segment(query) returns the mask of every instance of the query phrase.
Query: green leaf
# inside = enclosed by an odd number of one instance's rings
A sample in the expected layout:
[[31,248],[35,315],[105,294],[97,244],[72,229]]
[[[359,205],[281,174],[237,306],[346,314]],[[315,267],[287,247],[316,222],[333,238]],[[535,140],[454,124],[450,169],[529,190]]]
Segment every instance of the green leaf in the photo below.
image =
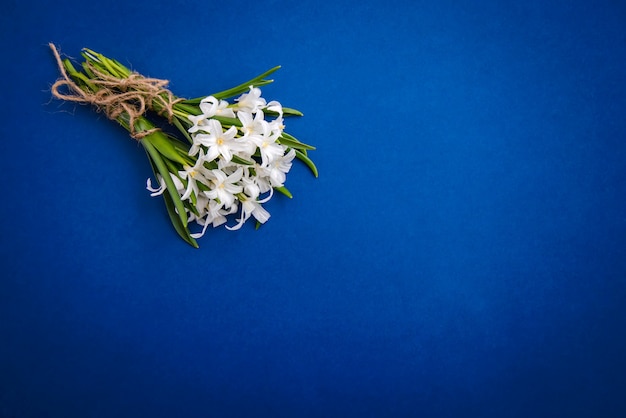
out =
[[250,86],[256,87],[260,87],[264,86],[273,82],[273,80],[260,80],[256,81],[250,81],[234,88],[217,93],[211,95],[221,100],[226,99],[236,96],[238,96],[249,91]]
[[188,132],[182,125],[179,119],[177,118],[173,118],[173,122],[176,127],[191,144],[193,143],[193,141]]
[[214,116],[211,118],[217,120],[224,126],[235,126],[240,127],[242,126],[242,122],[237,118],[233,118],[218,116]]
[[282,108],[283,112],[283,115],[286,116],[304,116],[303,113],[295,109],[284,107]]
[[144,140],[150,136],[142,139],[141,142],[149,155],[152,161],[163,178],[163,180],[166,184],[168,194],[169,194],[176,209],[182,225],[186,228],[188,221],[186,211],[174,184],[170,176],[170,173],[166,167],[159,153],[150,142]]
[[[164,193],[163,196],[166,207],[167,212],[170,219],[174,228],[181,238],[194,247],[199,248],[198,244],[193,237],[191,237],[189,230],[183,225],[181,220],[176,211],[176,207],[169,193]],[[151,158],[148,158],[154,174],[156,179],[158,173],[160,173],[154,162]]]
[[292,136],[284,132],[283,132],[279,140],[280,143],[285,146],[300,150],[315,150],[315,147],[305,144],[301,142]]
[[280,69],[280,66],[276,66],[254,78],[247,81],[233,88],[216,93],[211,95],[219,99],[224,99],[238,95],[248,91],[250,86],[259,87],[273,82],[273,80],[264,80],[264,78],[270,75],[279,69]]
[[282,187],[274,187],[274,189],[283,194],[289,198],[293,198],[293,196],[289,190],[284,186],[280,186]]
[[[153,147],[157,149],[159,153],[170,160],[177,162],[183,165],[189,164],[189,161],[181,156],[181,155],[174,146],[168,136],[161,131],[155,131],[155,132],[143,138],[142,141],[150,142]],[[154,126],[143,117],[137,119],[135,123],[135,127],[139,132],[154,129]]]
[[142,139],[142,141],[145,140],[149,141],[163,156],[170,160],[181,164],[182,165],[188,165],[191,163],[182,156],[172,144],[165,134],[159,131],[158,131]]
[[[189,145],[185,144],[186,143],[180,141],[177,137],[167,134],[168,137],[172,145],[179,153],[183,155],[183,157],[187,157],[190,148]],[[187,162],[193,165],[191,161]]]
[[103,72],[108,73],[114,77],[123,78],[127,78],[132,72],[118,61],[107,57],[101,54],[87,48],[83,48],[81,54],[85,59],[87,61],[99,68]]
[[232,161],[238,164],[249,165],[254,165],[254,162],[252,161],[247,160],[243,158],[233,154],[232,157]]
[[175,108],[180,110],[187,114],[196,115],[202,114],[201,110],[198,105],[202,99],[202,97],[196,104],[195,101],[190,100],[186,100],[182,102],[176,103],[174,106]]
[[316,178],[318,177],[318,171],[315,165],[311,159],[307,156],[298,150],[295,150],[296,156],[299,159],[305,163],[310,169]]
[[87,62],[83,62],[82,65],[83,70],[86,75],[91,79],[95,79],[97,78],[90,68],[89,67]]
[[168,214],[173,226],[180,237],[195,248],[199,248],[199,246],[194,238],[190,234],[189,230],[182,224],[181,220],[176,212],[174,202],[169,194],[165,194],[163,195]]
[[89,77],[88,77],[83,73],[76,70],[69,59],[63,59],[63,65],[65,69],[68,74],[81,88],[85,88],[86,85],[89,90],[93,91],[97,90],[91,81]]

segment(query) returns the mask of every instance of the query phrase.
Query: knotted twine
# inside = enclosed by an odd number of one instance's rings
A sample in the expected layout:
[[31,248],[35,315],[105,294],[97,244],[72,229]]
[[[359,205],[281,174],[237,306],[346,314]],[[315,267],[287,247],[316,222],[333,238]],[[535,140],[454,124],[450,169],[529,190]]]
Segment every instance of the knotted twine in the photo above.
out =
[[[56,59],[62,77],[52,85],[51,90],[53,96],[59,99],[79,103],[86,103],[94,105],[99,111],[103,111],[109,119],[116,120],[125,112],[128,116],[130,136],[139,141],[144,137],[160,129],[159,128],[137,131],[135,127],[136,120],[144,115],[148,109],[155,111],[160,115],[166,115],[170,124],[174,114],[173,105],[185,99],[177,99],[167,87],[168,80],[145,77],[133,71],[127,78],[119,78],[103,73],[88,62],[86,64],[96,77],[89,80],[91,84],[95,87],[95,91],[87,91],[79,87],[68,75],[58,51],[54,44],[49,44]],[[67,89],[67,93],[61,92],[61,88]]]

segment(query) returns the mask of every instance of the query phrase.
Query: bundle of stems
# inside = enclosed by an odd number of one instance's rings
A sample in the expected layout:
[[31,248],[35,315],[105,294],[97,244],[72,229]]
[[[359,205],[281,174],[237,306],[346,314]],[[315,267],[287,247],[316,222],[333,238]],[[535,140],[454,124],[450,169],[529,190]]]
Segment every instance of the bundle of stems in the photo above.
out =
[[[197,215],[196,196],[191,199],[181,199],[180,184],[187,186],[185,179],[178,176],[181,171],[198,163],[197,158],[190,154],[190,149],[194,142],[190,130],[194,125],[193,118],[202,114],[201,105],[206,96],[190,99],[179,98],[166,88],[168,81],[141,76],[115,60],[89,49],[82,49],[83,62],[79,71],[69,59],[62,59],[56,47],[50,44],[62,76],[52,87],[52,93],[57,98],[74,102],[91,104],[124,127],[145,149],[155,176],[162,182],[164,201],[171,221],[178,234],[193,247],[198,248],[197,242],[189,228],[190,216]],[[248,91],[273,82],[268,77],[281,67],[277,66],[235,87],[209,95],[218,100],[223,100],[243,94]],[[294,149],[295,157],[307,165],[316,178],[319,172],[307,153],[315,148],[300,141],[283,130],[276,142],[289,149]],[[218,120],[224,129],[242,129],[241,119],[213,114],[212,119]],[[264,109],[265,114],[278,117],[289,116],[303,116],[298,110],[280,106],[279,114],[273,109]],[[234,163],[253,166],[254,162],[232,155]],[[160,126],[166,123],[174,127],[179,135],[164,131]],[[282,185],[273,188],[291,198],[291,193]],[[217,166],[204,163],[208,170]]]

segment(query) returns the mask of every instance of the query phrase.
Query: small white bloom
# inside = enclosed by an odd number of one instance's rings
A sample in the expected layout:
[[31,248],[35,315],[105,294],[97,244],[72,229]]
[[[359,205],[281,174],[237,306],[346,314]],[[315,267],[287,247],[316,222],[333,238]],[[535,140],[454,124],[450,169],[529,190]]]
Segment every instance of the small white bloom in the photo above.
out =
[[205,184],[209,181],[205,178],[208,174],[209,170],[204,167],[203,153],[200,150],[200,156],[193,167],[190,167],[186,165],[183,167],[183,171],[179,171],[178,173],[181,179],[187,179],[187,186],[184,193],[181,197],[181,200],[185,200],[189,198],[193,192],[196,197],[199,194],[197,182]]
[[240,146],[240,151],[237,155],[245,159],[250,159],[252,155],[256,152],[257,146],[250,140],[250,136],[261,135],[264,129],[263,125],[265,124],[263,112],[257,112],[253,117],[253,114],[249,112],[240,111],[236,113],[238,118],[243,125],[239,128],[243,135],[237,139]]
[[193,126],[188,129],[189,134],[190,133],[194,133],[201,129],[203,130],[209,117],[203,114],[199,115],[189,115],[187,116],[189,120],[193,122]]
[[238,110],[244,111],[246,112],[255,113],[263,108],[266,104],[266,100],[261,97],[261,90],[256,87],[250,86],[250,91],[241,95],[236,101],[237,101]]
[[277,157],[271,162],[267,168],[269,172],[269,176],[272,187],[279,187],[283,186],[286,179],[286,175],[290,170],[292,166],[292,162],[295,156],[295,151],[291,149],[283,156]]
[[232,108],[228,108],[229,104],[226,100],[220,100],[212,96],[208,96],[202,100],[200,104],[200,108],[205,116],[208,117],[218,116],[234,118],[236,116]]
[[262,207],[262,204],[270,200],[273,194],[273,189],[270,189],[270,195],[261,200],[258,200],[258,196],[250,196],[241,202],[241,216],[238,222],[238,224],[232,227],[226,226],[227,229],[232,230],[239,230],[247,220],[252,216],[260,223],[265,223],[270,218],[270,214],[266,209]]
[[217,162],[218,169],[221,170],[228,175],[233,173],[241,166],[231,161],[227,161],[223,159],[218,159]]
[[229,208],[235,203],[235,194],[242,192],[242,186],[237,184],[237,183],[241,178],[243,174],[243,169],[239,168],[233,173],[227,176],[222,170],[216,169],[210,171],[211,181],[214,187],[212,190],[206,191],[204,192],[209,199],[218,199],[222,206]]
[[270,111],[278,113],[280,118],[282,118],[283,114],[282,104],[277,101],[270,101],[265,108],[266,109]]
[[248,177],[242,177],[241,181],[243,189],[243,191],[247,196],[251,196],[258,197],[261,192],[260,188],[256,181],[255,177],[246,176]]
[[259,149],[261,155],[262,163],[265,166],[269,165],[275,158],[284,155],[284,149],[280,144],[276,142],[280,134],[271,130],[270,124],[266,123],[263,125],[264,131],[262,135],[254,135],[249,138]]
[[188,129],[188,133],[195,133],[200,130],[203,131],[207,131],[208,127],[208,120],[214,116],[219,116],[235,118],[235,114],[233,109],[229,108],[229,103],[224,100],[219,100],[212,96],[208,96],[201,101],[199,107],[203,114],[197,115],[188,115],[188,119],[193,122],[193,126]]
[[209,200],[207,208],[208,215],[207,218],[214,227],[224,224],[227,220],[224,215],[228,214],[217,201],[213,200]]
[[[270,174],[269,168],[258,163],[253,164],[255,165],[246,168],[248,173],[245,177],[252,179],[258,187],[261,194],[263,194],[269,191],[271,187],[269,174]],[[253,169],[255,174],[254,176],[250,173],[249,169]]]
[[[167,185],[161,175],[157,173],[157,178],[159,183],[159,187],[157,188],[152,187],[152,182],[150,178],[147,179],[146,186],[147,190],[151,191],[151,197],[157,196],[163,194],[166,189],[167,189]],[[185,188],[180,179],[174,174],[170,172],[170,176],[174,185],[176,189],[180,194]]]
[[243,133],[243,138],[253,135],[262,134],[264,130],[264,116],[263,112],[257,112],[253,117],[252,113],[244,111],[238,111],[237,114],[237,118],[241,121],[242,125],[241,129]]
[[276,135],[277,137],[281,136],[285,128],[282,117],[279,117],[270,122],[269,123],[269,130],[271,131],[272,135]]
[[152,182],[151,178],[148,178],[146,184],[146,188],[151,192],[150,196],[154,197],[163,194],[166,189],[166,184],[163,180],[162,176],[158,173],[157,178],[160,187],[156,188],[152,187]]
[[200,146],[207,147],[205,161],[212,161],[220,155],[228,162],[232,159],[233,152],[238,152],[241,146],[236,140],[235,137],[237,133],[237,127],[231,126],[228,130],[224,132],[220,122],[214,119],[210,119],[207,123],[207,130],[208,134],[196,134],[193,139],[194,144],[190,150],[190,155],[195,155],[193,152],[198,150]]
[[230,213],[224,210],[218,202],[214,200],[210,200],[203,196],[199,196],[198,201],[202,201],[204,206],[203,208],[205,212],[204,217],[196,219],[196,223],[204,227],[200,233],[189,234],[195,239],[200,238],[204,235],[209,225],[213,225],[215,227],[224,224],[227,220],[225,216]]

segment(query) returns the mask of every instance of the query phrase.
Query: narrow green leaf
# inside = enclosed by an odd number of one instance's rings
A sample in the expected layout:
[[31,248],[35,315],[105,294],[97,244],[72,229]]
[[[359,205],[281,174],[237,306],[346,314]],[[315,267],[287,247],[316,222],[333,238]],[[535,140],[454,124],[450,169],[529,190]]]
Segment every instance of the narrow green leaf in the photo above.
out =
[[149,141],[145,141],[146,137],[140,141],[148,153],[158,170],[166,184],[168,194],[169,194],[176,209],[182,225],[186,228],[188,221],[186,211],[174,184],[166,167],[159,153]]
[[283,111],[283,115],[286,116],[304,116],[304,114],[298,110],[296,109],[285,107],[282,108]]
[[83,62],[82,65],[83,70],[86,75],[90,78],[92,79],[96,79],[97,78],[90,68],[89,67],[87,62]]
[[252,161],[247,160],[243,158],[233,154],[232,159],[232,161],[238,164],[249,165],[254,165],[254,162]]
[[[182,158],[187,158],[190,147],[186,144],[182,142],[175,137],[170,135],[166,135],[170,138],[170,142],[174,148],[184,157]],[[187,159],[187,163],[193,165],[192,161],[189,159]]]
[[[179,163],[183,165],[188,164],[188,161],[184,158],[181,155],[173,145],[167,135],[160,131],[157,131],[141,139],[149,142],[165,157],[171,160]],[[154,125],[144,118],[138,118],[134,126],[140,131],[146,131],[154,129]]]
[[194,238],[190,234],[188,230],[181,222],[181,220],[176,212],[174,202],[169,194],[164,194],[163,196],[167,211],[171,221],[174,228],[181,238],[191,245],[195,248],[199,248],[199,246]]
[[316,178],[318,177],[318,171],[315,165],[311,159],[307,156],[298,150],[295,150],[296,156],[299,159],[305,163],[310,169]]
[[180,172],[180,167],[177,167],[174,162],[171,161],[167,159],[162,159],[162,160],[165,165],[167,169],[170,173],[177,173],[179,170]]
[[301,150],[315,150],[315,147],[303,143],[298,140],[290,135],[283,132],[283,133],[279,139],[279,142],[283,145],[293,148]]
[[283,194],[289,198],[293,198],[293,196],[289,190],[284,186],[280,186],[282,187],[274,187],[274,189]]
[[193,143],[193,141],[187,130],[182,125],[179,119],[177,118],[173,118],[173,122],[176,127],[191,144]]
[[[167,211],[171,221],[174,228],[181,238],[194,247],[199,248],[197,243],[188,230],[182,223],[180,218],[176,212],[175,206],[170,195],[168,193],[164,193],[163,196]],[[158,178],[156,173],[160,173],[154,162],[148,153],[149,158],[148,159],[152,168],[155,178]]]
[[183,165],[189,164],[189,161],[184,158],[177,150],[168,139],[162,132],[159,131],[144,138],[144,139],[150,142],[162,155],[168,159]]
[[264,85],[271,83],[274,80],[264,80],[264,78],[270,75],[281,68],[277,66],[261,74],[260,75],[237,86],[211,95],[219,99],[223,99],[231,97],[242,93],[247,91],[251,85],[258,87]]
[[222,125],[223,126],[235,126],[240,127],[242,126],[242,122],[237,118],[233,118],[218,116],[213,116],[212,119],[215,119],[219,121]]
[[200,107],[199,109],[198,105],[203,98],[202,98],[197,102],[199,103],[194,103],[190,100],[186,100],[183,102],[176,103],[174,106],[175,108],[180,110],[187,114],[196,115],[198,115],[202,113]]
[[86,86],[89,90],[93,91],[97,90],[89,78],[83,73],[76,70],[69,59],[63,59],[63,65],[66,71],[71,78],[82,88]]

